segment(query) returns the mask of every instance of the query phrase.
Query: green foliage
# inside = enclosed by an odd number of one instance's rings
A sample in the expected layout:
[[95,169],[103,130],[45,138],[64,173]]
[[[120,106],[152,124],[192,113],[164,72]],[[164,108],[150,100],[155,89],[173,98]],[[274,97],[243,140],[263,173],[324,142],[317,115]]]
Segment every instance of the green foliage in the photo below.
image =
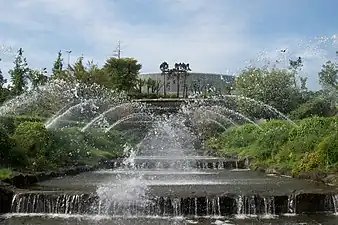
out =
[[23,50],[24,49],[20,48],[14,62],[14,68],[8,71],[11,76],[11,80],[13,85],[12,90],[13,94],[18,95],[23,93],[26,88],[28,76],[30,70],[28,67],[27,61],[25,57],[23,55]]
[[128,93],[133,90],[137,82],[137,78],[140,70],[141,70],[142,66],[138,63],[136,59],[130,58],[118,58],[110,57],[106,62],[103,67],[103,69],[109,78],[110,78],[112,87],[113,88],[120,91],[125,91]]
[[255,142],[257,133],[259,133],[259,131],[254,125],[250,124],[245,124],[245,125],[237,127],[233,127],[221,134],[219,138],[215,140],[212,144],[223,153],[225,154],[233,152],[241,153],[246,154],[250,148],[251,145]]
[[207,144],[214,149],[216,149],[220,155],[225,155],[235,153],[244,156],[249,155],[255,157],[255,164],[278,168],[285,168],[290,170],[295,174],[306,171],[321,170],[326,170],[335,168],[338,163],[338,115],[331,117],[312,117],[297,121],[297,126],[291,124],[285,121],[269,121],[261,125],[262,131],[251,125],[245,125],[232,128],[218,136],[208,140]]
[[323,137],[333,132],[338,131],[337,121],[338,117],[330,117],[326,118],[322,117],[311,117],[300,121],[298,124],[298,127],[294,127],[291,131],[289,135],[289,139],[287,144],[287,148],[293,152],[297,152],[302,153],[313,150]]
[[63,67],[63,61],[62,52],[60,51],[59,50],[58,55],[56,61],[55,61],[52,69],[52,73],[51,78],[54,79],[62,79],[64,74]]
[[297,108],[290,113],[290,118],[293,119],[302,119],[313,116],[319,116],[326,117],[335,115],[337,113],[337,109],[332,105],[330,101],[324,98],[322,98],[316,97],[318,98],[313,98],[302,104]]
[[17,148],[20,153],[24,154],[27,158],[26,164],[21,164],[27,167],[32,169],[39,170],[45,167],[46,160],[45,155],[51,147],[51,141],[50,136],[48,132],[42,123],[36,122],[23,122],[16,128],[12,138],[15,144],[15,148]]
[[322,67],[322,68],[318,75],[319,75],[319,80],[321,85],[325,88],[333,88],[337,90],[338,88],[338,67],[336,63],[331,61],[327,61]]
[[12,146],[10,138],[8,134],[7,133],[6,129],[2,126],[0,126],[0,164],[1,164],[5,165],[8,160],[10,157],[10,150]]
[[9,168],[3,168],[1,169],[0,167],[0,179],[4,179],[10,177],[10,176],[12,172],[13,171]]
[[47,72],[46,68],[41,69],[43,70],[30,69],[29,73],[28,74],[28,78],[30,81],[32,85],[32,88],[33,90],[38,89],[39,86],[46,84],[47,80],[48,82]]
[[94,129],[86,132],[82,132],[76,127],[53,130],[47,130],[44,126],[42,118],[37,118],[24,116],[0,117],[0,167],[13,168],[24,171],[40,171],[54,168],[72,166],[79,164],[94,164],[103,159],[109,159],[123,155],[123,146],[127,140],[119,133],[115,131],[111,131],[107,133]]
[[279,121],[275,120],[277,121],[270,121],[266,123],[261,126],[263,130],[259,133],[261,134],[257,136],[256,144],[257,152],[257,158],[261,160],[268,160],[269,158],[273,158],[287,141],[291,130],[294,127],[289,122],[283,121]]
[[[265,103],[274,107],[278,110],[285,113],[291,111],[294,107],[296,103],[295,100],[295,96],[296,90],[294,86],[293,73],[286,70],[274,69],[270,70],[266,68],[249,68],[242,71],[236,79],[236,90],[237,94],[257,100]],[[265,118],[269,115],[264,115],[264,110],[260,107],[256,108],[251,104],[243,103],[239,102],[240,108],[245,112],[250,112],[249,114],[257,118]]]
[[43,122],[45,118],[27,116],[23,115],[19,115],[21,116],[8,116],[0,117],[0,125],[6,129],[6,130],[9,134],[13,134],[15,130],[15,128],[24,122]]
[[[3,88],[3,85],[7,83],[7,81],[4,77],[1,68],[0,70],[0,88]],[[0,57],[0,61],[1,63],[1,59]]]
[[324,156],[323,159],[324,160],[323,165],[325,165],[326,168],[337,168],[338,156],[338,132],[335,132],[331,134],[324,137],[318,145],[317,148],[317,152]]

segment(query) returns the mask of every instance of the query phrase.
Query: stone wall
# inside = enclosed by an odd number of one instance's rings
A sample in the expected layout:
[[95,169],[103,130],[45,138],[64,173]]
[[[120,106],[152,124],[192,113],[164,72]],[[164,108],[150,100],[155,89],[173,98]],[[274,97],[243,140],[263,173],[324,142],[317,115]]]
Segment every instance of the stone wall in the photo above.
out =
[[15,189],[16,188],[8,184],[1,182],[0,183],[0,214],[2,214],[9,213],[11,209],[11,204]]

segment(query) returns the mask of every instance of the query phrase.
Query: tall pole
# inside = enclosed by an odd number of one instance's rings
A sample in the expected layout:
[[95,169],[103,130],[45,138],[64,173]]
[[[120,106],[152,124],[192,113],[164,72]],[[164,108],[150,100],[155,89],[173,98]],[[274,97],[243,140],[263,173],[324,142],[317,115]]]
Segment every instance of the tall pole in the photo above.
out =
[[115,49],[114,54],[119,60],[121,57],[121,43],[119,40],[118,43],[116,50]]
[[72,51],[71,50],[67,50],[66,52],[68,55],[68,68],[70,68],[70,55]]

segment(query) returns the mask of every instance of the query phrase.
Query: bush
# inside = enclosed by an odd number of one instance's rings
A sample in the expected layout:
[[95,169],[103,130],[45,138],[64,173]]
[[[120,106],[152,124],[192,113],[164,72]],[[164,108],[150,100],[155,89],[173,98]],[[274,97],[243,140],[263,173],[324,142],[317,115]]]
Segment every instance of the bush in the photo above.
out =
[[77,127],[47,130],[42,121],[45,121],[39,118],[19,116],[11,116],[9,117],[0,117],[0,168],[5,167],[9,167],[21,171],[40,171],[60,167],[74,166],[80,164],[96,164],[102,159],[111,159],[118,156],[122,156],[123,152],[123,146],[128,139],[123,138],[119,132],[113,130],[107,133],[94,129],[86,132],[82,132]]
[[326,99],[320,98],[315,98],[309,100],[301,105],[290,113],[290,118],[293,119],[302,119],[315,116],[326,117],[332,116],[336,114],[337,113],[337,109],[336,108],[332,106],[331,102]]
[[237,127],[233,127],[221,134],[222,135],[218,138],[219,142],[217,145],[215,142],[213,143],[220,148],[224,155],[225,154],[234,152],[239,153],[246,154],[251,148],[251,147],[254,143],[257,137],[257,134],[260,132],[258,128],[252,124],[245,124],[245,125]]
[[8,160],[10,159],[10,149],[12,148],[12,144],[10,138],[7,133],[6,129],[4,127],[0,126],[0,165],[4,165],[8,164]]
[[257,154],[256,156],[261,160],[267,160],[270,158],[274,158],[274,157],[287,141],[291,130],[294,126],[288,122],[284,121],[279,121],[275,120],[277,121],[271,121],[267,123],[265,123],[261,126],[263,130],[257,137],[256,142]]
[[12,137],[17,144],[28,156],[33,157],[37,156],[38,155],[44,154],[50,147],[51,146],[50,135],[46,128],[44,127],[43,123],[37,122],[27,122],[29,121],[21,123],[16,129]]
[[298,126],[293,128],[290,133],[288,142],[286,147],[292,150],[290,151],[304,153],[302,152],[312,151],[321,140],[324,137],[329,134],[338,129],[338,117],[330,117],[326,118],[322,117],[313,117],[307,118],[302,120],[298,122]]
[[15,143],[16,154],[24,154],[27,158],[22,165],[25,165],[27,168],[35,170],[39,168],[45,167],[45,165],[41,165],[41,163],[46,164],[47,160],[45,157],[46,153],[51,149],[51,143],[50,134],[41,122],[27,122],[22,123],[16,128],[12,137]]
[[303,171],[324,170],[330,170],[335,168],[338,164],[338,116],[332,117],[314,117],[308,118],[298,121],[296,126],[285,121],[269,121],[261,125],[262,131],[251,125],[245,125],[238,127],[234,127],[220,135],[209,140],[207,144],[212,147],[217,149],[220,155],[224,155],[235,152],[241,155],[250,155],[254,157],[256,164],[279,168],[285,168],[291,170],[295,174]]
[[0,167],[0,179],[4,179],[10,177],[10,176],[12,172],[12,170],[8,168],[5,168],[1,169]]

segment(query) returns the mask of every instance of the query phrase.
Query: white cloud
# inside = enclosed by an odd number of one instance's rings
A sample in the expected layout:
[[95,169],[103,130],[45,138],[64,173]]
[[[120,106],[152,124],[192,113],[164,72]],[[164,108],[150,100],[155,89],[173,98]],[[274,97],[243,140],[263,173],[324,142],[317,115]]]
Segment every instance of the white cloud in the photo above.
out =
[[[0,34],[0,44],[6,44],[24,48],[29,62],[36,67],[51,67],[59,49],[73,49],[72,59],[82,54],[102,63],[106,57],[111,56],[118,40],[122,40],[123,55],[138,58],[143,65],[143,71],[150,72],[158,71],[158,65],[165,60],[171,63],[178,61],[188,61],[194,71],[209,72],[221,72],[225,73],[228,68],[233,72],[245,66],[244,62],[250,59],[275,61],[281,57],[279,50],[283,48],[289,48],[291,56],[301,55],[311,62],[310,67],[323,61],[322,57],[329,53],[325,50],[314,48],[318,44],[306,41],[299,47],[300,35],[293,35],[281,36],[277,39],[271,39],[257,38],[253,31],[252,20],[262,20],[262,15],[265,9],[263,5],[269,1],[253,1],[245,4],[241,1],[201,0],[101,0],[97,1],[83,0],[24,0],[12,1],[0,0],[2,6],[0,10],[0,21],[12,26],[11,30]],[[136,5],[140,8],[139,12],[134,10],[128,10]],[[151,22],[143,21],[147,16]],[[280,3],[275,8],[283,8]],[[290,3],[285,3],[284,8]],[[151,10],[147,6],[152,6]]]

